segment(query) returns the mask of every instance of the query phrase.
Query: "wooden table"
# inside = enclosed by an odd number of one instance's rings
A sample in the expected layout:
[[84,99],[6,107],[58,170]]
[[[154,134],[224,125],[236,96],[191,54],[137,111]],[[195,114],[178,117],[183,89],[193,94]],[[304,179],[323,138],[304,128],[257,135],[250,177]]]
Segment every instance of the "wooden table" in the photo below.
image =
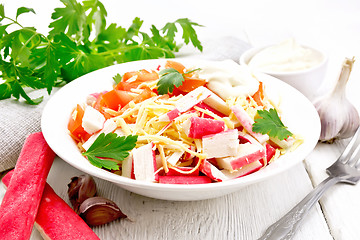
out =
[[[117,239],[173,239],[258,239],[267,227],[281,217],[327,176],[325,170],[340,154],[348,140],[327,144],[318,144],[312,153],[300,164],[287,171],[272,178],[265,182],[252,185],[232,194],[209,200],[190,202],[180,202],[157,200],[131,193],[101,179],[96,179],[100,195],[114,200],[128,217],[102,227],[93,228],[99,237],[104,240]],[[184,1],[178,5],[176,11],[170,8],[168,1],[130,1],[122,4],[108,1],[103,1],[109,13],[109,22],[117,22],[128,26],[132,17],[139,16],[147,22],[161,25],[166,21],[170,21],[180,17],[187,17],[208,27],[199,30],[199,37],[210,38],[214,35],[240,37],[248,40],[254,45],[258,45],[291,35],[300,41],[322,48],[329,53],[329,67],[326,82],[328,87],[333,83],[340,68],[340,64],[344,57],[360,57],[360,21],[358,14],[360,7],[359,1],[313,1],[309,0],[292,2],[283,0],[269,1],[207,1]],[[334,240],[347,240],[360,239],[360,185],[354,186],[339,184],[328,191],[307,217],[294,239]],[[67,186],[71,177],[82,173],[60,159],[56,159],[49,175],[48,182],[62,198],[69,202],[67,198]],[[49,22],[50,12],[54,7],[62,5],[57,1],[50,1],[46,7],[40,0],[30,2],[22,1],[23,5],[35,8],[40,18],[31,20],[44,29],[47,27],[41,21]],[[360,99],[358,93],[360,86],[360,67],[356,61],[348,86],[347,96],[360,110]],[[6,0],[5,6],[20,6],[14,1]],[[38,233],[34,231],[31,239],[41,239]],[[4,195],[4,187],[0,186],[0,196]],[[149,7],[156,9],[149,14]],[[137,9],[133,11],[127,9]]]
[[[255,184],[228,195],[219,198],[200,201],[186,202],[164,201],[145,197],[129,192],[103,180],[95,178],[99,190],[99,194],[115,201],[128,218],[119,220],[105,226],[93,228],[95,232],[102,239],[255,239],[259,238],[266,228],[289,210],[316,185],[327,176],[324,169],[334,161],[341,152],[346,141],[342,141],[332,144],[318,144],[314,151],[307,157],[305,161],[286,172],[270,179],[266,182]],[[293,239],[357,239],[360,233],[357,219],[360,213],[360,208],[358,202],[360,198],[360,186],[336,185],[326,193],[318,204],[314,207]],[[67,196],[67,185],[72,177],[83,173],[56,157],[47,181],[63,199],[69,203]],[[31,239],[42,239],[35,228]],[[0,186],[0,196],[2,197],[5,191],[3,186]]]

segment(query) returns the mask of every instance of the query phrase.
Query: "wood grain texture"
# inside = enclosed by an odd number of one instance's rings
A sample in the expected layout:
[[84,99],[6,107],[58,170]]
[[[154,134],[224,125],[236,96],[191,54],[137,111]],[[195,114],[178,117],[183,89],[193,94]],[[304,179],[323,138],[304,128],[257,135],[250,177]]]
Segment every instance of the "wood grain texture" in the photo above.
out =
[[[128,219],[122,219],[104,226],[92,228],[100,238],[105,240],[122,239],[140,240],[145,239],[236,239],[250,240],[259,238],[267,227],[274,222],[289,210],[309,192],[312,188],[311,182],[302,163],[286,172],[274,177],[265,182],[249,186],[237,192],[216,199],[188,202],[165,201],[145,197],[126,191],[115,185],[99,179],[95,178],[99,191],[99,195],[109,198],[116,202],[123,212],[128,215]],[[333,239],[320,209],[318,205],[311,212],[295,237],[294,240],[311,239]],[[48,182],[63,199],[68,203],[67,192],[67,186],[72,176],[82,174],[79,170],[75,169],[60,159],[56,159],[48,177]],[[34,230],[31,239],[41,239],[40,235]]]
[[[360,210],[359,206],[360,200],[360,186],[359,184],[355,186],[340,183],[328,190],[320,200],[321,206],[333,237],[337,240],[359,239],[360,233],[359,222]],[[324,170],[333,163],[340,155],[345,146],[349,140],[341,140],[343,141],[338,141],[332,144],[318,144],[312,154],[306,159],[306,163],[309,174],[312,176],[313,184],[317,185],[328,176]]]

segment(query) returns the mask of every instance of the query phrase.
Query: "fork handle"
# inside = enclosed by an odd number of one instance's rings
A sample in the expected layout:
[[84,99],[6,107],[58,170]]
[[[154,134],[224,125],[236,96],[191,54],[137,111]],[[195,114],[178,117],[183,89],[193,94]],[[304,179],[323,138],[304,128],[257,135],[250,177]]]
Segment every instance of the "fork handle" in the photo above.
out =
[[284,240],[291,239],[294,234],[299,226],[301,221],[307,214],[312,207],[321,197],[326,190],[335,184],[342,180],[340,177],[334,177],[330,176],[322,182],[310,192],[307,196],[285,215],[283,217],[268,228],[265,233],[259,240],[277,240],[281,239]]

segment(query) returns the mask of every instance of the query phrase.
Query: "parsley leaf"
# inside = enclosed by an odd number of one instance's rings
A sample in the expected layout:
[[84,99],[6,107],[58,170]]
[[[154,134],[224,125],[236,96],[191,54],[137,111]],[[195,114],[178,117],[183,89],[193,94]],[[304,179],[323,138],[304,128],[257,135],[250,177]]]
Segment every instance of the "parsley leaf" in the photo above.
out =
[[113,81],[114,80],[116,84],[120,83],[122,79],[122,77],[119,73],[117,74],[113,77]]
[[175,86],[178,87],[182,85],[185,80],[184,76],[187,74],[200,70],[200,68],[193,69],[183,73],[178,72],[176,69],[172,68],[168,68],[161,70],[159,73],[159,80],[157,83],[157,90],[159,95],[163,95],[165,94],[172,93],[174,89]]
[[164,33],[167,33],[167,37],[172,41],[174,40],[175,34],[178,30],[177,31],[176,23],[180,25],[182,27],[183,33],[182,37],[184,40],[185,44],[187,44],[191,41],[193,45],[201,51],[202,51],[202,46],[199,40],[198,40],[196,32],[193,26],[202,26],[194,22],[192,22],[187,18],[181,18],[172,23],[167,23],[163,29]]
[[288,138],[288,137],[293,135],[282,122],[280,119],[276,110],[272,108],[268,111],[264,110],[258,110],[257,113],[258,114],[260,118],[255,119],[255,123],[253,125],[252,130],[259,133],[263,134],[267,134],[271,137],[277,138],[281,140]]
[[183,84],[184,79],[183,75],[175,69],[171,68],[167,68],[160,71],[159,74],[160,75],[159,80],[157,83],[158,89],[157,87],[158,94],[163,95],[168,93],[172,93],[174,86],[178,87]]
[[50,22],[49,28],[53,29],[48,33],[52,37],[56,35],[63,32],[67,34],[68,36],[72,36],[76,35],[76,39],[81,39],[83,31],[86,26],[86,17],[84,9],[81,4],[74,0],[59,0],[66,6],[63,8],[55,8],[55,11],[52,13],[51,18],[56,21]]
[[35,14],[35,13],[34,9],[25,7],[21,7],[17,9],[16,17],[16,21],[21,14],[31,12]]
[[115,133],[109,133],[107,134],[101,133],[87,151],[81,154],[87,157],[91,164],[100,168],[105,168],[111,170],[118,170],[119,168],[117,161],[121,161],[125,159],[125,158],[129,156],[129,151],[133,149],[136,145],[138,135],[119,136]]
[[107,12],[104,6],[100,1],[96,0],[85,0],[81,3],[83,3],[84,9],[85,12],[90,11],[88,15],[86,17],[86,21],[88,28],[88,35],[93,30],[93,26],[91,25],[94,25],[95,32],[95,36],[98,36],[105,29],[106,25],[106,20]]
[[1,21],[5,16],[4,4],[3,6],[3,4],[0,4],[0,17]]
[[35,14],[35,10],[27,7],[18,8],[13,18],[6,15],[4,5],[0,3],[0,77],[3,81],[0,85],[0,99],[13,97],[17,99],[24,98],[28,104],[39,104],[43,98],[33,99],[27,94],[26,87],[35,89],[46,88],[49,94],[55,86],[61,86],[89,72],[115,64],[138,60],[164,58],[173,58],[183,44],[175,41],[177,33],[182,34],[182,41],[186,44],[191,44],[201,51],[202,47],[194,28],[202,26],[185,18],[179,19],[174,22],[166,23],[163,28],[157,28],[153,24],[148,32],[142,30],[143,22],[140,18],[136,17],[128,28],[121,27],[114,23],[106,24],[107,12],[103,4],[98,0],[59,0],[63,3],[63,7],[55,8],[51,16],[52,21],[49,25],[50,31],[48,35],[41,34],[33,27],[24,27],[18,20],[20,15],[30,13]]

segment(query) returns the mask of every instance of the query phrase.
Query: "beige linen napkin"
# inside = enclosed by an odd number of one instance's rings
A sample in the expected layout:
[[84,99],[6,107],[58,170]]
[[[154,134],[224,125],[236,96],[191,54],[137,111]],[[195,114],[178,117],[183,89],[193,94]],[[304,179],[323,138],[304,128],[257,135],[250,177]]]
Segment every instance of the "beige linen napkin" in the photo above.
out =
[[[0,172],[14,167],[23,144],[28,135],[35,132],[41,131],[40,123],[42,111],[49,97],[45,89],[31,91],[27,94],[34,98],[41,96],[45,97],[44,98],[43,102],[38,105],[30,105],[21,100],[10,99],[0,100]],[[50,96],[54,94],[57,90],[55,88]]]
[[[22,101],[11,99],[0,100],[0,172],[1,172],[14,167],[26,137],[31,133],[41,131],[40,123],[42,111],[48,100],[58,89],[54,89],[50,97],[47,93],[45,89],[31,91],[29,95],[33,97],[44,96],[44,101],[40,104],[35,106],[27,104]],[[211,39],[203,41],[204,48],[202,53],[189,48],[184,48],[176,57],[189,57],[212,60],[220,60],[231,59],[237,62],[241,54],[250,47],[247,43],[238,38],[229,36],[215,39]]]

